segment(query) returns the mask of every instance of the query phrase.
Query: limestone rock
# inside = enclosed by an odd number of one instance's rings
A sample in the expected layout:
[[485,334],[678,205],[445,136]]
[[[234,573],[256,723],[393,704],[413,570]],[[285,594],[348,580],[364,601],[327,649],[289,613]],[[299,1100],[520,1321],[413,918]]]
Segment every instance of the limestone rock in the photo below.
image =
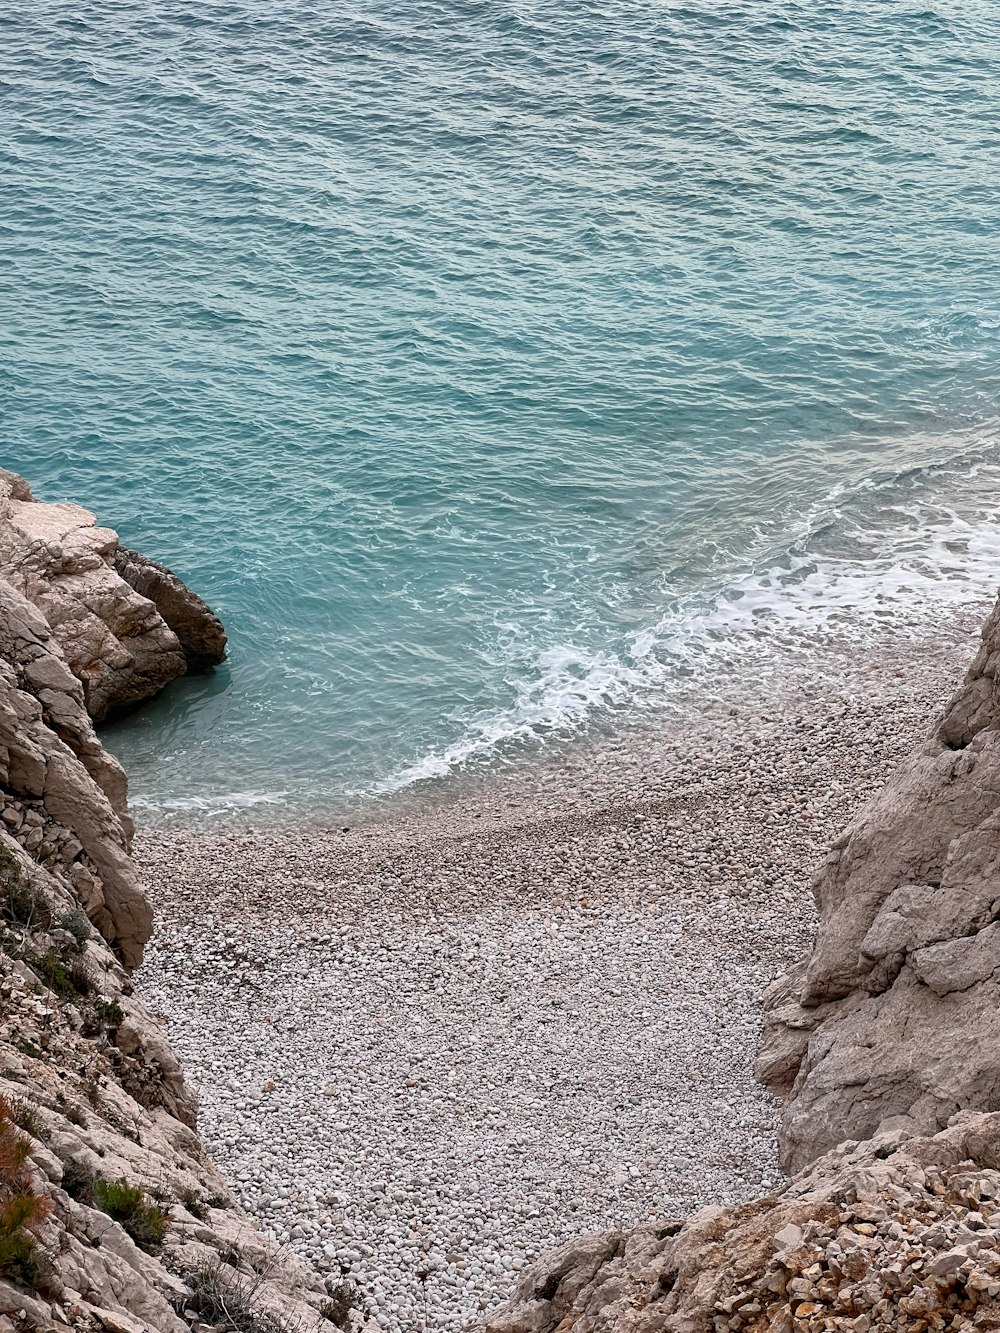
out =
[[[205,605],[168,571],[120,548],[115,532],[97,527],[93,515],[75,504],[45,504],[35,501],[25,481],[11,473],[0,471],[0,575],[40,611],[70,670],[82,684],[87,711],[95,722],[144,702],[189,669],[189,661],[202,671],[224,658],[225,635],[220,624]],[[118,564],[135,579],[135,587],[119,573]]]
[[974,1113],[961,1115],[950,1128],[932,1137],[911,1139],[899,1132],[862,1145],[847,1144],[827,1154],[776,1194],[736,1208],[705,1208],[683,1226],[668,1223],[585,1237],[557,1249],[524,1274],[510,1302],[476,1327],[475,1333],[605,1333],[809,1333],[835,1329],[874,1333],[898,1330],[1000,1328],[1000,1115]]
[[89,918],[117,950],[128,968],[137,965],[153,920],[149,905],[137,882],[128,854],[131,829],[125,802],[125,777],[118,763],[102,749],[86,708],[81,684],[70,670],[60,644],[39,611],[7,581],[0,577],[0,795],[5,829],[27,851],[39,856],[47,870],[78,896]]
[[984,626],[981,647],[964,682],[929,735],[836,843],[814,880],[820,923],[812,956],[773,987],[765,998],[768,1023],[758,1065],[759,1076],[786,1102],[782,1140],[784,1165],[793,1171],[844,1139],[864,1139],[889,1126],[926,1134],[944,1126],[957,1108],[1000,1109],[1000,936],[995,922],[1000,915],[1000,704],[996,675],[1000,654],[1000,604]]
[[[15,1235],[24,1252],[0,1266],[0,1333],[27,1330],[181,1333],[219,1314],[218,1296],[241,1311],[242,1326],[273,1330],[303,1327],[332,1333],[324,1283],[257,1233],[209,1161],[195,1131],[196,1103],[161,1027],[135,994],[128,972],[138,963],[151,928],[151,911],[132,867],[125,775],[94,732],[92,716],[137,700],[186,669],[184,650],[151,598],[138,594],[112,567],[118,540],[74,505],[38,505],[21,479],[0,472],[0,1204],[14,1197],[29,1205]],[[220,630],[198,599],[185,599],[171,575],[157,568],[158,587],[172,617],[182,601],[191,608],[189,621],[178,620],[192,655],[221,653]]]
[[194,673],[207,671],[225,661],[227,637],[222,623],[203,600],[166,567],[138,553],[119,546],[113,557],[114,568],[130,587],[153,603],[165,623],[176,636],[183,651],[188,671]]

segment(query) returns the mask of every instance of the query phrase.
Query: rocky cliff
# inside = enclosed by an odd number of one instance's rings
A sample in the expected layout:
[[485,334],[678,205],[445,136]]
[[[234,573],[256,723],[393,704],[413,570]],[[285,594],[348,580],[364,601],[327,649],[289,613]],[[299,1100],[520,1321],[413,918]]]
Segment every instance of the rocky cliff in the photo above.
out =
[[965,680],[928,736],[838,840],[814,879],[820,924],[811,955],[769,988],[758,1074],[785,1104],[780,1146],[792,1181],[776,1194],[737,1208],[708,1208],[681,1225],[590,1236],[565,1246],[523,1277],[511,1302],[484,1323],[482,1333],[591,1333],[639,1329],[667,1333],[792,1333],[801,1330],[906,1331],[1000,1329],[1000,817],[1000,603],[985,624],[981,646]]
[[120,548],[116,536],[75,505],[40,505],[20,478],[0,471],[0,1331],[84,1329],[128,1333],[222,1327],[264,1333],[356,1323],[342,1287],[328,1291],[316,1277],[274,1250],[236,1207],[196,1136],[196,1106],[169,1045],[129,981],[150,932],[151,912],[131,865],[125,774],[96,737],[92,720],[141,701],[190,668],[203,669],[222,658],[226,640],[219,621],[168,570]]
[[784,1165],[793,1171],[844,1139],[865,1139],[883,1129],[925,1134],[945,1126],[958,1109],[1000,1109],[1000,694],[995,676],[1000,658],[1000,604],[984,626],[981,647],[964,681],[930,734],[836,843],[813,883],[821,921],[812,955],[772,987],[765,998],[768,1024],[758,1066],[759,1077],[786,1101],[782,1138]]

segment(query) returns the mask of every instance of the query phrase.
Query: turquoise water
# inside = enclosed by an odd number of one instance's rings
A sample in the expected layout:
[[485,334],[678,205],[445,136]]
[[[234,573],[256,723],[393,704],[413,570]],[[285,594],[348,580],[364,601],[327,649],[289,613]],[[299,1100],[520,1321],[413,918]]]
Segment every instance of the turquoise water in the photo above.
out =
[[4,463],[28,475],[40,497],[85,502],[130,543],[173,566],[215,605],[231,630],[232,663],[211,679],[184,682],[107,737],[128,764],[138,805],[168,812],[347,801],[511,754],[668,697],[675,682],[721,649],[745,661],[804,630],[848,632],[982,598],[1000,567],[995,501],[1000,473],[1000,10],[992,3],[558,3],[375,0],[363,6],[257,3],[13,3],[0,15],[0,349]]

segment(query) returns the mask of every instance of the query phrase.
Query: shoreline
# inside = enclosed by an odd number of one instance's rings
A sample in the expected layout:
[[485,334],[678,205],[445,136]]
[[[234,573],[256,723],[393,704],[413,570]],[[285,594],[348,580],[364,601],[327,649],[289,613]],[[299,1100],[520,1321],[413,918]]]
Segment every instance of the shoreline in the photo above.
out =
[[354,822],[347,833],[316,825],[142,831],[135,842],[139,869],[153,886],[159,921],[139,982],[202,1090],[202,1134],[250,1214],[301,1256],[335,1273],[349,1265],[380,1325],[394,1333],[421,1317],[425,1292],[433,1324],[456,1329],[507,1295],[518,1269],[567,1236],[750,1197],[780,1180],[774,1142],[778,1108],[752,1078],[761,992],[773,976],[801,956],[814,925],[808,875],[860,803],[878,787],[955,688],[983,619],[978,608],[919,638],[891,631],[862,661],[848,642],[827,658],[789,660],[782,689],[723,680],[706,712],[657,737],[643,724],[526,769],[511,770],[372,820]]
[[897,687],[892,677],[901,662],[933,675],[944,655],[954,661],[954,685],[971,659],[971,648],[994,601],[992,595],[957,605],[943,604],[918,617],[890,616],[883,623],[868,620],[844,633],[804,631],[787,640],[747,637],[723,646],[717,658],[706,658],[687,676],[619,711],[611,710],[576,731],[539,736],[478,762],[390,790],[324,799],[318,796],[237,808],[221,805],[211,813],[193,805],[187,812],[141,799],[131,810],[143,835],[188,837],[265,832],[277,837],[305,829],[323,834],[347,830],[392,839],[421,831],[428,819],[442,827],[481,817],[534,817],[543,808],[561,814],[569,804],[579,809],[621,794],[629,799],[647,780],[646,757],[650,749],[682,758],[690,747],[714,746],[720,729],[736,718],[742,726],[780,728],[782,716],[821,696],[851,702],[859,691],[893,697]]

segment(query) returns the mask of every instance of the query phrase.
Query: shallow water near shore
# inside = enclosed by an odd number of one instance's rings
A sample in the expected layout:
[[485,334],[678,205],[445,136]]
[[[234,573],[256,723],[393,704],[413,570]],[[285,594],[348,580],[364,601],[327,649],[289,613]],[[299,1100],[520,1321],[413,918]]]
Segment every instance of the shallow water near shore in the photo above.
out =
[[929,622],[989,596],[997,568],[1000,232],[992,127],[1000,121],[1000,20],[980,6],[698,4],[641,11],[625,3],[517,6],[388,0],[363,13],[240,3],[63,7],[47,1],[7,6],[3,17],[7,200],[0,291],[6,464],[27,475],[41,498],[85,502],[128,543],[171,565],[219,610],[232,636],[232,663],[215,677],[181,682],[150,708],[105,733],[130,773],[134,805],[143,820],[350,816],[408,791],[632,724],[637,713],[681,708],[695,685],[728,670],[766,671],[773,655],[828,634],[867,643],[885,618]]

